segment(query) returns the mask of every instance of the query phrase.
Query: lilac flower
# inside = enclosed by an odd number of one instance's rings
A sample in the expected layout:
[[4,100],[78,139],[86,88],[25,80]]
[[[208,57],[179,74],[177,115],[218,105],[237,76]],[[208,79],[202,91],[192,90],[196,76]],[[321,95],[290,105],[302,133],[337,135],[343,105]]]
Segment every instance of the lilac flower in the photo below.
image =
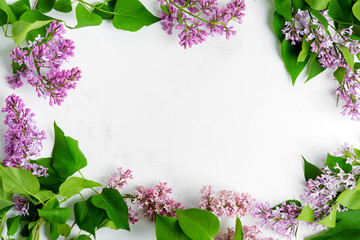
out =
[[141,209],[144,211],[144,215],[152,221],[156,221],[156,214],[163,215],[161,216],[175,217],[176,215],[175,209],[180,209],[184,208],[181,203],[176,201],[167,195],[172,193],[172,189],[168,187],[166,182],[162,183],[160,182],[159,184],[151,188],[146,188],[142,186],[138,186],[135,195],[134,203],[139,205],[139,209]]
[[200,190],[201,195],[200,199],[199,208],[209,211],[213,213],[218,217],[227,216],[225,217],[233,218],[245,216],[247,214],[252,210],[255,199],[251,198],[249,194],[235,192],[227,190],[223,190],[216,193],[213,191],[211,186],[205,186]]
[[44,38],[39,35],[30,45],[22,49],[17,47],[11,51],[10,55],[15,65],[16,63],[19,67],[12,76],[7,77],[8,83],[11,84],[14,89],[22,86],[23,84],[21,78],[27,79],[27,82],[31,85],[35,87],[39,97],[50,97],[50,105],[56,104],[59,105],[63,102],[67,95],[67,91],[75,88],[77,83],[81,77],[81,71],[77,68],[73,68],[69,70],[61,70],[60,68],[63,62],[68,60],[68,58],[74,56],[74,42],[68,39],[62,38],[65,31],[62,24],[54,20],[47,29],[46,37]]
[[24,197],[16,196],[15,197],[13,202],[14,204],[14,206],[13,206],[15,210],[19,211],[19,214],[25,216],[25,215],[29,215],[28,211],[29,209],[29,199],[27,197],[23,196]]
[[4,123],[9,126],[5,136],[5,152],[7,155],[2,164],[6,167],[24,168],[39,177],[48,175],[46,172],[47,169],[35,163],[30,163],[29,161],[30,157],[34,157],[39,156],[40,152],[42,149],[42,140],[46,139],[45,132],[38,130],[36,123],[33,119],[34,115],[29,108],[25,108],[25,104],[21,98],[13,94],[7,97],[6,102],[6,107],[1,110],[7,113]]
[[[270,237],[271,238],[265,237],[265,238],[260,235],[261,233],[257,226],[253,225],[254,226],[243,226],[243,240],[275,240],[274,238]],[[235,234],[235,232],[233,228],[228,228],[226,233],[220,234],[219,234],[213,239],[216,240],[234,240]]]
[[159,0],[162,10],[159,15],[161,16],[163,29],[172,35],[174,27],[182,32],[179,35],[180,41],[180,45],[186,48],[201,43],[206,40],[208,36],[213,36],[216,34],[225,34],[227,39],[232,35],[237,34],[233,26],[228,26],[229,22],[233,20],[241,24],[245,9],[245,4],[243,0],[235,0],[223,7],[219,7],[217,0]]
[[133,179],[132,175],[132,171],[129,169],[128,169],[125,171],[123,171],[121,167],[116,170],[118,170],[118,174],[116,173],[111,174],[110,178],[108,180],[107,184],[109,188],[111,188],[119,190],[123,188],[123,186],[127,184],[127,179]]
[[296,219],[299,215],[301,211],[302,207],[298,206],[293,202],[287,203],[285,202],[274,208],[271,208],[269,203],[268,202],[264,203],[256,203],[254,210],[252,214],[254,217],[258,217],[262,219],[259,223],[261,226],[265,226],[269,227],[273,230],[279,234],[284,236],[290,239],[295,235],[296,230],[298,226],[298,222]]

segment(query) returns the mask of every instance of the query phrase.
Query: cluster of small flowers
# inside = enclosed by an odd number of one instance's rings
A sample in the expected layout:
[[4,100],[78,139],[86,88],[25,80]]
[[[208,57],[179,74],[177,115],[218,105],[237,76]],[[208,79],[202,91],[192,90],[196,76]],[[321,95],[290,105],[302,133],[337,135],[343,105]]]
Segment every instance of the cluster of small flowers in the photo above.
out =
[[26,197],[15,196],[13,203],[14,203],[14,209],[18,211],[20,215],[26,216],[24,215],[29,215],[28,211],[29,209],[29,199]]
[[231,218],[241,217],[249,214],[253,207],[255,200],[249,194],[241,193],[236,192],[227,190],[223,190],[216,193],[213,190],[212,186],[204,186],[200,191],[201,195],[200,199],[199,208],[209,211],[215,214],[218,218],[225,216]]
[[325,27],[317,18],[313,16],[307,11],[298,10],[290,24],[287,20],[283,31],[286,40],[291,40],[292,44],[295,45],[305,40],[311,42],[311,51],[316,53],[320,64],[325,68],[335,69],[340,67],[345,69],[345,76],[339,88],[335,90],[335,94],[342,104],[344,110],[342,113],[343,115],[347,114],[352,116],[352,120],[360,121],[360,83],[356,80],[360,76],[358,70],[352,70],[346,60],[339,46],[347,47],[353,56],[360,52],[360,46],[359,41],[351,38],[352,32],[352,27],[336,30],[332,37],[331,32],[328,28],[333,25],[331,18],[328,15],[328,11],[322,11],[320,12],[329,25]]
[[28,170],[38,177],[48,175],[46,172],[47,169],[37,164],[29,162],[29,158],[39,156],[42,149],[42,140],[46,139],[45,132],[38,129],[36,123],[33,119],[34,115],[29,108],[25,108],[25,104],[21,98],[13,94],[6,98],[6,107],[1,110],[7,113],[4,123],[9,126],[5,136],[5,152],[7,155],[2,164],[6,167],[22,168]]
[[235,0],[223,7],[218,7],[218,0],[159,0],[162,10],[160,15],[162,22],[163,29],[170,34],[172,34],[174,28],[182,31],[179,35],[180,40],[179,44],[185,48],[190,47],[195,44],[199,44],[206,40],[208,36],[214,36],[216,33],[221,35],[225,33],[227,39],[229,39],[231,35],[235,35],[236,33],[233,26],[228,26],[229,22],[233,20],[241,24],[245,9],[245,4],[243,0]]
[[258,217],[262,219],[259,223],[262,226],[267,226],[279,234],[284,236],[290,239],[295,235],[296,230],[298,226],[298,220],[296,220],[300,213],[303,208],[297,205],[293,202],[283,203],[276,207],[272,209],[270,206],[269,201],[265,203],[256,203],[252,214],[254,217]]
[[117,169],[118,171],[118,173],[114,173],[110,175],[110,177],[107,182],[108,187],[111,188],[119,190],[123,188],[123,186],[127,184],[127,179],[133,179],[132,172],[129,168],[125,171],[123,171],[121,167]]
[[172,188],[168,187],[166,182],[162,183],[160,182],[159,184],[151,188],[146,188],[142,186],[138,186],[135,192],[135,198],[132,203],[138,204],[140,209],[144,210],[144,215],[152,221],[156,221],[156,214],[163,215],[161,216],[175,217],[176,215],[175,209],[183,209],[182,203],[176,201],[167,195],[172,193]]
[[10,56],[14,63],[19,65],[21,67],[11,76],[7,77],[8,83],[12,85],[14,89],[22,86],[23,84],[21,77],[27,79],[27,82],[36,88],[36,91],[39,97],[43,96],[45,98],[49,96],[51,106],[54,104],[60,105],[64,100],[67,95],[67,90],[76,88],[76,83],[80,80],[81,72],[78,68],[74,68],[67,70],[61,70],[60,68],[63,62],[74,55],[74,43],[72,40],[66,39],[62,36],[65,32],[63,25],[59,22],[53,21],[47,29],[47,33],[45,39],[39,35],[33,42],[29,41],[29,45],[24,48],[15,47],[10,54]]
[[[347,173],[337,165],[334,168],[339,171],[335,172],[332,171],[326,166],[322,169],[323,173],[314,180],[313,179],[309,179],[306,184],[306,189],[302,197],[305,201],[314,211],[314,215],[316,222],[322,219],[329,214],[332,208],[333,203],[338,194],[338,191],[342,189],[356,189],[356,182],[360,175],[360,166],[353,166],[351,171]],[[352,147],[345,144],[344,149],[337,152],[335,154],[340,157],[347,157],[347,163],[352,164],[356,159]],[[345,208],[338,206],[338,211],[343,211]]]
[[[275,240],[274,238],[270,237],[271,238],[265,237],[260,236],[261,232],[256,225],[251,225],[253,226],[243,226],[243,240]],[[219,234],[213,239],[215,240],[234,240],[235,234],[235,232],[233,228],[228,228],[227,231],[227,233]]]

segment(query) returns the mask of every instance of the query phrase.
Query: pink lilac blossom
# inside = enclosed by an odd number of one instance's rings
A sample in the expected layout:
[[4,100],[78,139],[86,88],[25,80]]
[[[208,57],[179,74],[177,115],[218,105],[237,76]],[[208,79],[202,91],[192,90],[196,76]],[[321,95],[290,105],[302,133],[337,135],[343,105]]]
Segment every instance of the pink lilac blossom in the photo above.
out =
[[296,203],[292,202],[287,203],[285,202],[274,208],[271,208],[269,202],[263,203],[256,203],[254,209],[252,213],[253,216],[262,219],[259,223],[262,226],[266,226],[270,228],[277,233],[284,236],[289,239],[290,239],[294,236],[296,231],[298,227],[298,220],[295,219],[299,216],[301,211],[302,207],[296,205]]
[[182,203],[178,202],[168,196],[173,192],[171,188],[167,186],[167,182],[163,183],[160,182],[159,184],[151,188],[146,188],[142,186],[138,186],[135,192],[135,197],[132,203],[139,204],[139,209],[143,210],[145,217],[149,218],[152,222],[156,220],[156,214],[169,217],[175,217],[176,215],[175,209],[184,209]]
[[319,11],[327,22],[327,26],[325,26],[314,16],[307,11],[298,10],[291,22],[286,21],[285,26],[282,31],[286,40],[290,40],[293,45],[306,41],[310,42],[311,51],[317,54],[318,60],[322,67],[334,69],[343,68],[345,72],[344,78],[340,84],[340,87],[335,90],[335,94],[344,109],[342,113],[344,115],[350,115],[353,120],[360,121],[360,84],[357,80],[359,76],[359,71],[351,69],[345,58],[341,48],[346,47],[352,55],[356,56],[360,51],[360,46],[359,41],[351,38],[352,32],[352,27],[332,31],[331,27],[334,25],[327,11]]
[[72,69],[64,70],[60,69],[63,62],[74,56],[74,43],[72,40],[66,39],[62,36],[65,32],[63,25],[57,21],[53,21],[47,29],[46,37],[44,38],[39,35],[33,42],[29,41],[29,45],[24,48],[15,47],[10,54],[14,64],[19,65],[19,68],[15,70],[13,75],[7,77],[8,83],[11,84],[14,89],[21,87],[23,85],[22,78],[27,79],[28,83],[36,88],[36,91],[39,97],[50,98],[49,104],[52,106],[54,104],[60,105],[64,100],[67,95],[67,91],[76,87],[76,83],[81,79],[81,72],[77,67]]
[[[243,240],[277,240],[274,238],[270,237],[264,237],[260,236],[261,232],[258,228],[258,227],[254,225],[252,226],[243,226]],[[233,228],[228,228],[227,231],[227,233],[219,234],[213,239],[215,240],[234,240],[235,234],[235,232]]]
[[253,207],[254,201],[256,200],[246,193],[240,193],[232,191],[227,190],[223,190],[216,193],[213,190],[212,186],[204,186],[200,191],[201,195],[200,199],[199,208],[209,211],[215,214],[219,218],[223,216],[231,218],[241,217],[246,215],[250,213]]
[[6,98],[6,107],[2,109],[2,112],[7,113],[4,123],[9,126],[5,136],[5,152],[7,155],[2,164],[6,167],[22,168],[31,172],[38,177],[49,175],[45,172],[48,169],[35,163],[29,163],[30,157],[34,157],[39,156],[42,149],[42,140],[46,139],[45,132],[38,129],[36,123],[33,119],[34,115],[29,108],[25,108],[25,104],[21,98],[13,94]]
[[164,30],[171,34],[172,34],[174,28],[181,31],[179,35],[180,40],[179,44],[185,48],[204,42],[208,36],[214,36],[216,33],[221,35],[225,34],[227,39],[229,39],[231,35],[235,35],[236,33],[233,26],[229,26],[229,22],[233,20],[241,24],[245,9],[245,4],[243,0],[235,0],[223,7],[219,7],[219,2],[216,0],[158,0],[163,11],[160,11],[161,23]]
[[123,188],[123,186],[127,184],[127,179],[133,179],[132,172],[129,168],[125,171],[123,171],[121,167],[117,169],[118,171],[118,173],[114,173],[110,175],[110,177],[107,182],[108,187],[111,188],[119,190]]
[[29,209],[29,199],[27,197],[23,196],[24,197],[16,196],[15,197],[13,202],[14,204],[13,208],[19,212],[19,214],[25,216],[25,215],[29,215],[28,211]]

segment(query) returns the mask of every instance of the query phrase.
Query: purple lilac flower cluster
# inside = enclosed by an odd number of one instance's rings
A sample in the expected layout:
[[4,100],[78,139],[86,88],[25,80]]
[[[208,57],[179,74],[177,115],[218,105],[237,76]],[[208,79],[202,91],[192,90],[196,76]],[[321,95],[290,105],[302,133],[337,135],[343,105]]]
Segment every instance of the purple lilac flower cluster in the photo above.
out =
[[13,203],[14,203],[14,209],[18,211],[20,215],[26,216],[24,215],[29,215],[28,211],[29,209],[29,199],[26,197],[15,196]]
[[81,79],[81,71],[77,68],[65,70],[60,69],[63,62],[68,60],[68,58],[74,56],[74,43],[72,40],[66,39],[61,36],[66,32],[63,26],[59,21],[54,21],[49,25],[45,38],[44,38],[39,35],[33,42],[29,41],[29,45],[24,48],[15,47],[10,54],[14,64],[17,64],[19,67],[13,75],[8,77],[8,83],[12,85],[14,89],[23,86],[22,78],[25,78],[30,85],[34,86],[39,97],[43,96],[44,98],[49,97],[51,106],[54,104],[60,105],[64,100],[67,95],[67,90],[76,88],[76,83]]
[[231,35],[235,35],[236,33],[233,26],[229,26],[229,22],[233,20],[241,24],[245,9],[245,4],[243,0],[235,0],[223,7],[219,7],[219,2],[216,0],[159,0],[162,10],[160,15],[162,22],[163,29],[172,35],[174,27],[182,32],[179,35],[180,40],[179,44],[185,48],[204,42],[208,36],[213,36],[216,34],[225,34],[227,39],[229,39]]
[[7,155],[2,164],[6,167],[22,168],[32,172],[36,177],[47,176],[46,168],[35,163],[29,163],[30,157],[34,157],[39,156],[42,149],[42,140],[46,139],[45,132],[38,129],[36,123],[33,119],[34,115],[29,108],[25,108],[25,104],[21,98],[13,94],[6,98],[6,107],[1,110],[7,113],[4,123],[9,126],[5,136],[5,152]]
[[319,12],[327,22],[327,27],[314,16],[307,11],[298,10],[291,22],[287,21],[283,30],[286,40],[291,40],[292,44],[295,45],[304,41],[310,41],[311,51],[317,54],[318,60],[322,67],[334,69],[343,68],[345,75],[343,79],[340,83],[340,87],[335,90],[335,94],[342,104],[343,110],[342,115],[351,115],[353,121],[354,120],[360,121],[360,84],[357,80],[360,74],[358,70],[351,68],[345,59],[344,54],[341,48],[343,47],[347,48],[352,55],[356,56],[360,51],[360,46],[359,41],[351,38],[352,32],[352,27],[336,30],[331,29],[334,25],[327,11],[321,11]]
[[168,196],[172,193],[172,188],[168,187],[166,182],[162,183],[160,182],[159,184],[151,188],[146,188],[142,186],[138,186],[135,192],[135,198],[133,201],[134,203],[139,205],[139,209],[141,209],[144,211],[144,215],[152,221],[156,221],[156,214],[169,217],[175,217],[176,215],[175,209],[184,209],[182,203],[178,202]]
[[[243,240],[275,240],[274,238],[270,237],[270,238],[260,236],[261,232],[256,225],[251,225],[253,226],[243,226]],[[215,240],[234,240],[235,234],[235,232],[233,228],[228,228],[227,231],[227,233],[219,234],[213,239]]]
[[294,236],[296,231],[298,227],[298,220],[296,220],[300,213],[303,208],[299,206],[294,202],[282,203],[278,206],[274,208],[271,208],[269,202],[264,203],[256,203],[254,209],[252,213],[253,216],[262,219],[259,223],[262,226],[267,226],[279,234],[284,236],[290,239]]
[[223,190],[216,193],[211,186],[205,186],[200,191],[201,195],[200,199],[199,208],[209,211],[215,214],[218,218],[225,216],[231,218],[242,217],[250,213],[253,207],[255,201],[256,200],[246,193],[240,193],[232,191],[227,190]]

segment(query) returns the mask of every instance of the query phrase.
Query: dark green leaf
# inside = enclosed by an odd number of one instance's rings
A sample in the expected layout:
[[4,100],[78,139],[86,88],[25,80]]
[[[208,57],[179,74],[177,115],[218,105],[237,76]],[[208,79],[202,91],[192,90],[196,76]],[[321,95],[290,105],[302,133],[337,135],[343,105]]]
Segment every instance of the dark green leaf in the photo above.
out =
[[19,45],[25,38],[28,32],[32,30],[40,28],[46,25],[51,22],[51,20],[43,21],[37,21],[33,23],[29,23],[22,20],[18,20],[20,21],[17,21],[13,24],[12,33],[15,44]]
[[101,194],[92,196],[90,199],[92,204],[97,207],[105,210],[110,220],[112,220],[117,228],[123,229],[130,230],[128,220],[128,208],[120,193],[117,190],[108,188],[104,188]]
[[8,218],[7,221],[7,234],[11,236],[13,236],[18,230],[20,223],[21,216],[19,216],[12,218]]
[[48,221],[51,222],[62,224],[67,223],[65,222],[69,219],[71,212],[72,211],[68,208],[57,208],[53,209],[38,209],[38,213],[40,217],[42,217]]
[[63,196],[70,197],[79,193],[85,188],[99,187],[102,186],[101,184],[96,182],[77,177],[73,177],[68,179],[59,187],[59,195]]
[[291,76],[292,81],[293,85],[294,85],[297,78],[304,68],[309,58],[309,57],[306,58],[304,62],[299,62],[297,61],[299,53],[300,53],[301,49],[300,50],[298,46],[291,45],[291,42],[288,40],[284,40],[281,45],[281,55],[287,70]]
[[159,21],[160,19],[149,12],[143,5],[139,0],[128,0],[126,1],[117,1],[115,5],[113,22],[113,26],[118,29],[136,32],[144,26],[149,26]]
[[102,19],[101,16],[98,15],[92,11],[91,12],[80,3],[79,3],[76,8],[76,15],[77,23],[76,28],[79,28],[89,26],[96,26],[101,24],[102,23]]
[[309,181],[307,180],[311,179],[315,180],[317,176],[319,176],[324,173],[319,169],[319,168],[314,165],[310,163],[302,156],[302,157],[304,161],[304,176],[306,181]]
[[328,12],[330,16],[331,17],[335,20],[344,23],[348,23],[352,24],[353,23],[352,10],[352,0],[330,0],[329,6],[328,7],[329,11]]
[[181,228],[186,235],[192,239],[201,240],[206,240],[213,239],[217,234],[219,230],[220,226],[219,220],[215,215],[210,212],[204,210],[198,209],[187,209],[185,210],[177,209],[176,212],[178,218],[179,224]]
[[296,12],[298,9],[305,10],[309,8],[309,5],[304,1],[306,0],[291,0],[293,6]]
[[347,159],[342,157],[336,157],[329,154],[327,156],[327,161],[326,159],[325,165],[329,167],[330,170],[336,173],[339,173],[340,171],[340,170],[335,168],[336,164],[338,164],[341,169],[345,172],[348,173],[352,170],[352,166],[350,164],[346,163]]
[[112,11],[109,6],[103,3],[99,3],[95,5],[94,13],[98,15],[103,19],[113,19],[114,15],[115,14],[111,14],[107,12],[112,12]]
[[[14,13],[12,11],[8,4],[7,4],[5,0],[0,0],[0,9],[4,12],[5,12],[9,21],[9,23],[14,23],[16,21],[16,17]],[[5,24],[6,24],[6,22],[2,23]]]
[[91,238],[89,236],[85,235],[81,235],[75,240],[91,240]]
[[28,10],[30,10],[30,5],[29,0],[20,0],[10,5],[10,7],[12,11],[15,15],[18,20],[22,14]]
[[290,2],[290,0],[274,0],[275,8],[276,12],[283,16],[284,18],[290,22],[291,22],[292,18],[292,10]]
[[28,225],[29,227],[29,224],[25,224],[22,229],[20,233],[22,237],[28,237],[30,233],[29,230]]
[[318,60],[317,55],[316,53],[311,53],[310,56],[310,60],[309,65],[310,63],[310,69],[308,77],[305,82],[307,82],[325,70],[327,68],[322,67]]
[[296,219],[297,220],[302,220],[308,222],[314,222],[315,220],[314,216],[314,212],[309,205],[306,205],[302,210],[300,214]]
[[41,187],[52,191],[55,193],[58,193],[59,189],[59,187],[62,183],[63,181],[52,166],[51,161],[52,163],[52,159],[50,158],[44,158],[34,161],[29,161],[32,163],[36,163],[48,169],[46,173],[50,175],[46,177],[45,176],[41,177],[38,178]]
[[52,10],[53,6],[54,6],[55,0],[38,0],[37,4],[36,9],[37,10],[41,12],[46,13]]
[[58,230],[58,225],[60,224],[51,222],[49,223],[50,225],[50,236],[51,240],[57,240],[59,238],[60,234]]
[[95,231],[96,227],[100,224],[100,222],[105,214],[105,211],[94,206],[90,201],[90,199],[89,199],[84,202],[78,202],[74,204],[74,208],[75,220],[76,224],[78,225],[80,229],[90,233],[95,237]]
[[330,228],[334,228],[336,224],[336,217],[337,209],[337,205],[335,204],[332,208],[331,213],[326,217],[317,223],[323,225]]
[[285,26],[285,18],[275,11],[273,15],[273,28],[275,33],[277,37],[280,41],[281,43],[284,40],[285,36],[282,32],[282,30]]
[[330,0],[305,0],[307,4],[308,3],[309,4],[311,8],[318,10],[322,10],[326,8],[329,3]]
[[234,239],[235,240],[243,240],[243,231],[242,224],[239,218],[236,218],[235,230]]
[[63,131],[54,123],[55,138],[55,142],[52,154],[52,164],[54,168],[58,174],[62,179],[65,179],[86,166],[87,165],[87,161],[84,155],[80,150],[78,145],[78,141],[75,140],[70,137],[65,136]]
[[53,6],[55,10],[61,12],[68,13],[72,11],[72,4],[71,0],[57,0],[54,5],[55,6]]
[[159,240],[192,240],[187,236],[185,234],[180,227],[178,220],[174,218],[157,215],[156,218],[156,239]]
[[70,235],[71,231],[71,229],[69,225],[67,224],[58,224],[58,231],[61,236],[68,237]]
[[39,182],[38,181],[36,177],[28,171],[27,170],[8,167],[4,168],[5,167],[0,167],[0,178],[2,179],[3,183],[4,190],[7,192],[22,194],[34,195],[39,192],[40,188]]
[[346,72],[346,68],[340,67],[338,67],[334,73],[333,76],[334,74],[334,76],[337,80],[340,86],[341,85],[342,85],[343,80]]

